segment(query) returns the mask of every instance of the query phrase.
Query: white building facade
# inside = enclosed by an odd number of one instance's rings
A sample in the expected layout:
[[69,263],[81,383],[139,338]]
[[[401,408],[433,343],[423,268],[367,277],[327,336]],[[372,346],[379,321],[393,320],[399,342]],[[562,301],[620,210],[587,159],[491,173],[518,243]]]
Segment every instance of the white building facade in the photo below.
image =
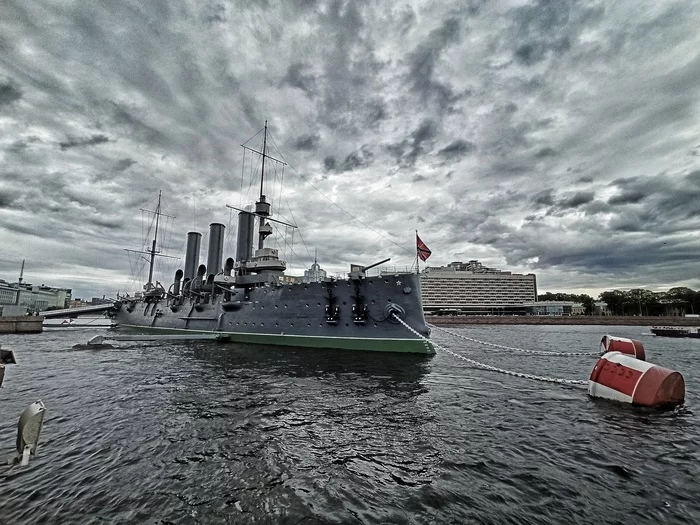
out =
[[424,309],[426,313],[485,314],[497,315],[526,314],[525,303],[537,302],[537,293],[536,276],[532,274],[518,274],[485,267],[478,261],[469,261],[468,263],[454,262],[444,267],[427,267],[421,274],[421,289]]
[[72,297],[72,291],[69,289],[65,289],[27,284],[8,283],[0,279],[0,305],[13,305],[17,304],[33,312],[42,311],[52,307],[59,308],[65,308]]

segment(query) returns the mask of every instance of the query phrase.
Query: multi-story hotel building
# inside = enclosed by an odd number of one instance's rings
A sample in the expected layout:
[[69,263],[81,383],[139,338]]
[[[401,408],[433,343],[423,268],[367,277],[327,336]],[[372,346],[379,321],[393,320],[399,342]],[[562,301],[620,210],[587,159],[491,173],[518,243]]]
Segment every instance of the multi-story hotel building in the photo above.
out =
[[454,262],[444,267],[427,267],[421,273],[421,287],[424,310],[429,313],[491,314],[496,315],[526,313],[525,303],[532,303],[537,301],[536,275],[532,274],[518,274],[485,267],[479,261],[473,260],[466,263]]

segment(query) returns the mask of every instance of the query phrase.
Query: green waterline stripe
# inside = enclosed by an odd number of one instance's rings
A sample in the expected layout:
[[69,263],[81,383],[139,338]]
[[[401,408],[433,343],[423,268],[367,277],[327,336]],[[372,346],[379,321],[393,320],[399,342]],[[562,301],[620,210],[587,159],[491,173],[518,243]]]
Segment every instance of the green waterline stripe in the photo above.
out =
[[283,334],[257,334],[236,332],[199,330],[153,327],[145,327],[137,325],[120,324],[121,327],[136,329],[144,333],[212,334],[219,340],[255,344],[271,344],[275,345],[320,348],[331,348],[353,350],[397,352],[435,354],[435,349],[430,341],[419,339],[358,338],[352,337],[291,335]]

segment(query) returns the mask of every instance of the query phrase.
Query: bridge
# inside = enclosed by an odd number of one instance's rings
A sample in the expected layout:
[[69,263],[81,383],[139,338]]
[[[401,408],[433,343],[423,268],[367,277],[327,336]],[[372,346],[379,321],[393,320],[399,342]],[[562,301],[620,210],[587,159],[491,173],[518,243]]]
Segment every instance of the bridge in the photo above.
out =
[[56,310],[50,310],[39,312],[39,315],[45,318],[71,318],[87,314],[104,312],[113,307],[113,303],[107,303],[103,304],[81,307]]

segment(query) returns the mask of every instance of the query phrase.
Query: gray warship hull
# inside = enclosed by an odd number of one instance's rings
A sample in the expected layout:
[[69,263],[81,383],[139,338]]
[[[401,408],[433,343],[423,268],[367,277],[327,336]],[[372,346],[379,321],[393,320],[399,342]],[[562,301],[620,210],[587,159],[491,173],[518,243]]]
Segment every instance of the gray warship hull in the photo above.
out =
[[[160,253],[156,248],[161,210],[161,194],[155,212],[155,231],[150,251],[135,252],[150,255],[148,280],[143,291],[132,296],[118,297],[109,314],[119,326],[160,333],[216,334],[217,338],[236,342],[308,347],[403,352],[434,353],[434,348],[427,338],[430,332],[423,315],[419,275],[410,273],[371,276],[366,272],[390,259],[367,266],[352,264],[347,279],[327,278],[301,278],[285,275],[286,262],[280,259],[278,250],[265,245],[265,239],[273,233],[273,223],[293,228],[297,226],[271,218],[272,206],[263,193],[265,160],[280,162],[266,154],[267,122],[261,151],[249,150],[261,156],[260,193],[253,209],[228,208],[239,210],[235,260],[230,257],[223,262],[224,224],[210,223],[207,264],[200,264],[201,232],[188,232],[184,271],[178,268],[168,290],[159,282],[153,282],[154,259]],[[253,248],[257,236],[257,249]]]
[[186,297],[166,294],[161,297],[121,298],[114,306],[110,316],[119,326],[136,329],[141,332],[170,334],[177,333],[214,333],[222,340],[245,343],[337,349],[419,353],[432,354],[435,350],[428,340],[418,336],[397,320],[397,316],[419,334],[427,338],[430,332],[424,318],[421,300],[419,275],[406,273],[343,280],[329,279],[324,282],[298,283],[278,283],[249,288],[232,288],[215,293]]

